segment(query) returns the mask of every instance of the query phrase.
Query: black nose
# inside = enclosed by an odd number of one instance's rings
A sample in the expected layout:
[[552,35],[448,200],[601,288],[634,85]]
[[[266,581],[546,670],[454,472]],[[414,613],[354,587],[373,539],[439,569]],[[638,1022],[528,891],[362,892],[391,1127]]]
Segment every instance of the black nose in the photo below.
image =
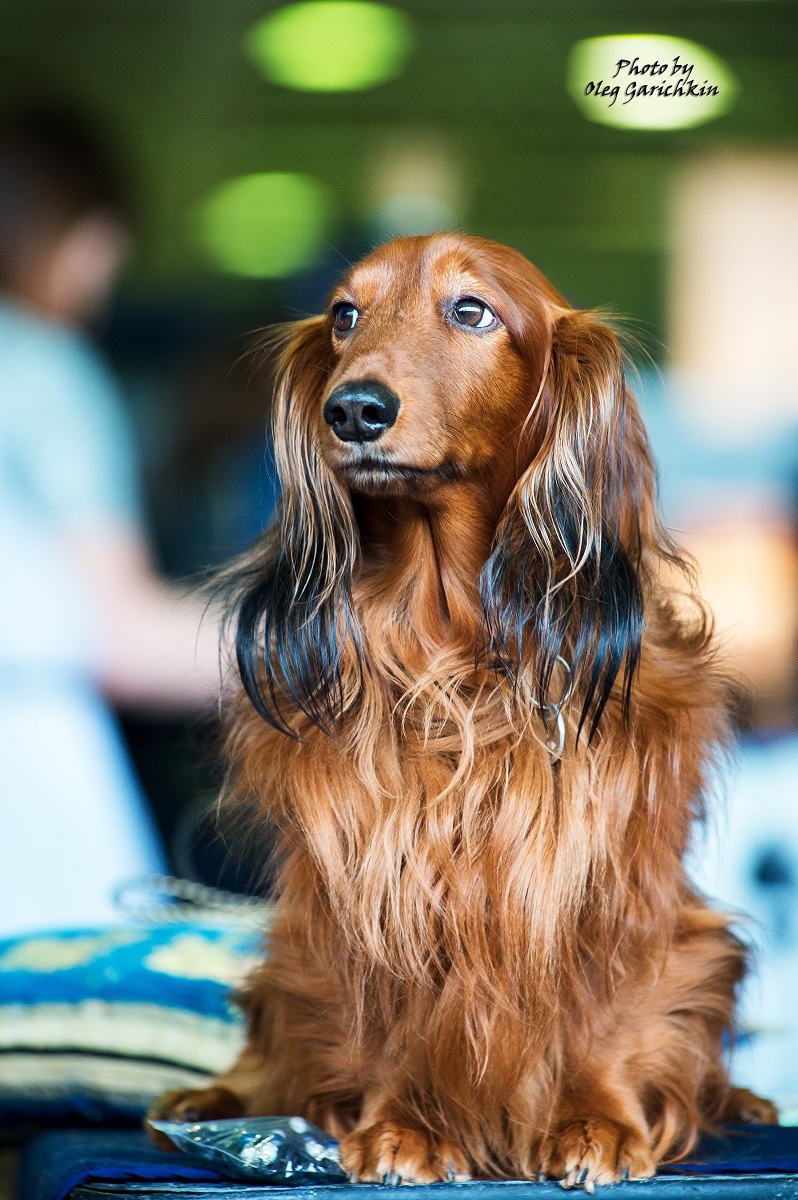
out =
[[399,399],[385,386],[375,381],[367,380],[340,384],[331,394],[324,405],[323,414],[325,420],[339,439],[345,442],[373,442],[395,423],[400,405]]

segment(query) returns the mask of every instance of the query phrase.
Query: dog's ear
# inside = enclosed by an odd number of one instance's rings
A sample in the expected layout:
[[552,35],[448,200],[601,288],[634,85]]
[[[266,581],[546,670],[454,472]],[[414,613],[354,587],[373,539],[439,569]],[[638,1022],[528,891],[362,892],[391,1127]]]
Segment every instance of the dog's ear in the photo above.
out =
[[626,712],[640,651],[644,602],[644,551],[654,518],[654,477],[645,435],[635,402],[626,389],[622,349],[614,333],[590,312],[566,311],[553,323],[550,353],[542,382],[527,423],[526,466],[510,498],[497,533],[494,550],[483,571],[482,594],[492,655],[517,684],[528,682],[539,705],[558,700],[553,684],[559,657],[569,664],[574,695],[581,700],[580,731],[586,722],[592,738],[619,674],[623,678],[623,706]]
[[359,543],[349,498],[316,449],[318,408],[333,363],[327,319],[320,317],[296,323],[285,332],[277,372],[272,419],[277,474],[280,490],[276,521],[246,557],[238,571],[233,596],[237,662],[243,685],[254,707],[271,725],[290,733],[290,715],[300,711],[320,728],[334,732],[346,700],[344,658],[347,639],[358,636],[349,589]]

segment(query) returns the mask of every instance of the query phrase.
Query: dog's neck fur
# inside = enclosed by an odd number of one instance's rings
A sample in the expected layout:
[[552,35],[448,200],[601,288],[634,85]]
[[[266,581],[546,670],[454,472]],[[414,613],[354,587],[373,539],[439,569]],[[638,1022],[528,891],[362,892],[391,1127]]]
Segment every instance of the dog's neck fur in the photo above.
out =
[[456,649],[474,658],[482,620],[478,589],[479,573],[489,555],[500,505],[481,485],[458,484],[428,502],[390,497],[376,504],[360,505],[355,497],[355,510],[361,537],[361,565],[355,585],[356,602],[368,624],[373,623],[367,610],[372,609],[386,616],[389,608],[397,611],[429,657],[438,658],[443,649]]

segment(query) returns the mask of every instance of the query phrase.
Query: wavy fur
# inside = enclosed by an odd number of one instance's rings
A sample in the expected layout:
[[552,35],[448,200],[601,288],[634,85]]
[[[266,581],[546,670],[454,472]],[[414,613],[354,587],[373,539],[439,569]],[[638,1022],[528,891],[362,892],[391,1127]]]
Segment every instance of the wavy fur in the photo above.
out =
[[[282,496],[277,524],[233,573],[241,694],[229,719],[230,804],[253,805],[280,830],[279,899],[268,959],[248,989],[249,1041],[241,1060],[218,1085],[249,1113],[299,1112],[344,1137],[344,1160],[359,1179],[398,1175],[421,1180],[457,1175],[586,1177],[595,1182],[651,1173],[656,1162],[688,1150],[700,1129],[735,1108],[722,1053],[745,960],[740,941],[690,888],[681,860],[717,758],[727,744],[726,692],[702,609],[673,585],[678,557],[658,525],[651,457],[615,335],[593,314],[573,311],[526,259],[490,242],[440,237],[393,242],[352,270],[334,297],[356,301],[364,316],[347,346],[336,343],[328,316],[301,323],[288,334],[279,369],[273,424]],[[400,419],[376,448],[405,470],[353,485],[355,448],[338,446],[321,419],[322,402],[339,381],[378,378],[401,397]],[[454,278],[461,292],[486,297],[502,320],[485,338],[442,320]],[[563,688],[561,658],[571,669],[564,756],[552,764],[542,715]]]

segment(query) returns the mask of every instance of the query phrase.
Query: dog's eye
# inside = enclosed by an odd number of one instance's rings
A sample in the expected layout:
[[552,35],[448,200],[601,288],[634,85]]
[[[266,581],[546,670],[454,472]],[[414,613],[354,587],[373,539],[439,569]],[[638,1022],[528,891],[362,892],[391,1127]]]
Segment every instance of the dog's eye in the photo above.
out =
[[339,302],[333,308],[333,327],[336,334],[344,335],[350,332],[355,326],[360,315],[359,312],[353,304],[346,302]]
[[455,303],[452,311],[456,321],[461,324],[476,329],[487,329],[496,323],[496,316],[489,307],[480,301],[470,297],[466,297]]

